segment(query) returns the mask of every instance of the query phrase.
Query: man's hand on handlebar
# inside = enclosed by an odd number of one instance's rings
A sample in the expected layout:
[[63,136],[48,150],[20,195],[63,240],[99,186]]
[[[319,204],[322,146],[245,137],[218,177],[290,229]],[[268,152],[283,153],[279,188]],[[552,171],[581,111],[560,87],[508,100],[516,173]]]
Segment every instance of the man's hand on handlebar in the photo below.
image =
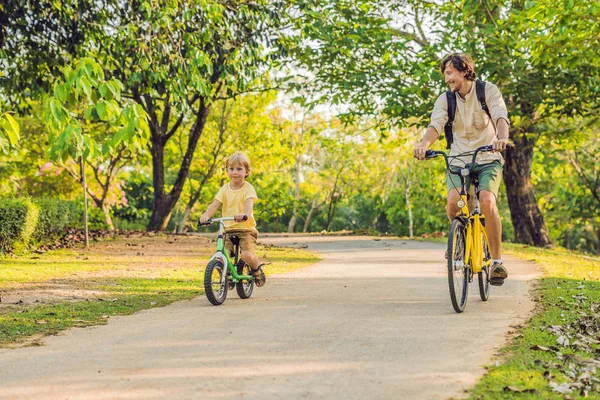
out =
[[501,152],[505,150],[508,144],[508,139],[497,139],[492,142],[492,146],[493,152]]
[[419,160],[424,160],[425,158],[426,153],[427,149],[427,146],[422,145],[418,145],[414,148],[413,153],[414,158],[418,159]]

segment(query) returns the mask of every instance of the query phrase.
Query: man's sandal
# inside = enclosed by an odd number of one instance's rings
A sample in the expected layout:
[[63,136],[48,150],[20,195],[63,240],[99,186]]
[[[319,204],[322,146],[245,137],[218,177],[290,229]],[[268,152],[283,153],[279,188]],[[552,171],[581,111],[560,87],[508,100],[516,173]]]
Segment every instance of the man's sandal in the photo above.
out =
[[265,285],[266,281],[266,277],[262,268],[264,264],[260,264],[256,270],[252,270],[253,275],[255,279],[254,280],[255,284],[257,287],[261,287]]

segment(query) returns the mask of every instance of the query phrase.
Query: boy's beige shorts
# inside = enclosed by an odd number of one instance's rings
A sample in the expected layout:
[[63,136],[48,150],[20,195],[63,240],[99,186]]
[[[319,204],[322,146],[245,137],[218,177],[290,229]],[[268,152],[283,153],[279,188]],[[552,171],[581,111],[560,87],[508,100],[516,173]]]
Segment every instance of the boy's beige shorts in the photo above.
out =
[[231,255],[233,251],[233,245],[230,239],[230,235],[234,235],[240,237],[240,251],[248,251],[254,253],[258,237],[258,232],[255,230],[231,230],[225,232],[225,248]]

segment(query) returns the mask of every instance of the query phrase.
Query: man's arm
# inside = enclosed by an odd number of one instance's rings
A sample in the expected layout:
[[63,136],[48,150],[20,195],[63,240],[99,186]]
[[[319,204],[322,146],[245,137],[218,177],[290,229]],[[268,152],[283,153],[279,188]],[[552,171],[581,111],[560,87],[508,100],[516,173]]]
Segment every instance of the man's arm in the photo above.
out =
[[425,157],[425,153],[430,146],[438,139],[439,135],[435,128],[429,126],[426,131],[425,135],[419,144],[414,148],[413,155],[416,159],[423,160]]
[[509,133],[509,127],[507,121],[503,118],[499,118],[496,127],[497,131],[497,138],[492,141],[493,151],[498,152],[503,151],[506,147],[508,143]]

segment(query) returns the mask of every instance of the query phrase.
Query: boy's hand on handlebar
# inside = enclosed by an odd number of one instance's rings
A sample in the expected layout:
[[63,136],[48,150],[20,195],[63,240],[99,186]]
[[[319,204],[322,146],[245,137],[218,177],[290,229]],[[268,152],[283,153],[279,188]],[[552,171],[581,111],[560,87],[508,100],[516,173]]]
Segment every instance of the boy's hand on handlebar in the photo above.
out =
[[493,152],[501,152],[505,150],[508,144],[508,139],[497,139],[492,142],[492,146]]
[[248,218],[246,214],[237,214],[234,216],[234,220],[237,222],[239,222],[246,221]]
[[203,225],[207,223],[210,219],[209,217],[203,215],[203,216],[200,217],[199,222],[199,223]]
[[414,148],[413,153],[414,158],[418,159],[419,160],[424,160],[426,155],[427,147],[425,146],[419,145]]

